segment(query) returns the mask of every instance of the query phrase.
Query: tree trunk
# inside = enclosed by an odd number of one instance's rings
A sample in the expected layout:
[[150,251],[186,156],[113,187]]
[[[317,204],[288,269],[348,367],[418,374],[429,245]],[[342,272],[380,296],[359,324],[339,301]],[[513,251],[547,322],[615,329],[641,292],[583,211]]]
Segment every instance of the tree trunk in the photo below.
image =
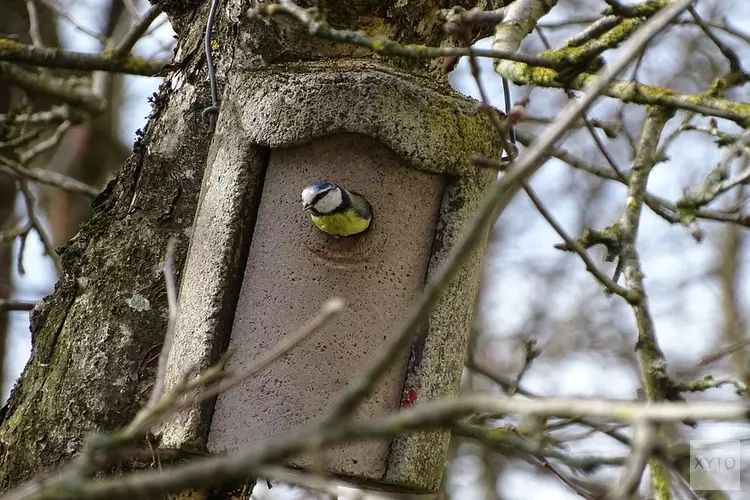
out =
[[[205,165],[211,161],[211,132],[201,119],[201,111],[210,104],[203,50],[203,35],[210,2],[185,6],[185,2],[167,2],[165,8],[178,35],[177,68],[166,80],[154,100],[152,115],[132,154],[115,178],[94,202],[94,214],[62,251],[63,273],[54,293],[41,302],[32,313],[33,354],[7,405],[0,428],[2,455],[0,462],[0,489],[9,487],[75,454],[90,431],[114,429],[129,421],[148,396],[152,385],[155,365],[166,327],[167,306],[162,267],[168,237],[179,238],[175,267],[180,270],[187,249]],[[214,34],[219,84],[230,74],[288,62],[370,57],[368,52],[356,47],[312,39],[305,28],[288,19],[276,18],[270,22],[248,19],[245,15],[252,2],[237,0],[220,1]],[[327,2],[325,14],[333,26],[389,36],[401,42],[437,45],[444,37],[437,14],[443,4],[435,1],[388,2],[339,0]],[[438,74],[439,61],[398,63],[400,67],[415,72]],[[471,8],[474,2],[460,2]]]

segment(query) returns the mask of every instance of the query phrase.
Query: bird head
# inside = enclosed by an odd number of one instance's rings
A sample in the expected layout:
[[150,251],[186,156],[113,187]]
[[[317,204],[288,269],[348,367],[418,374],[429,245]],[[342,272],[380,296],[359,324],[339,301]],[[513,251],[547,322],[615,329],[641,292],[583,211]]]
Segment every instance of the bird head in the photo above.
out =
[[330,213],[337,209],[343,202],[343,196],[341,188],[334,183],[329,181],[310,183],[302,192],[302,200],[303,208],[318,214],[325,214]]

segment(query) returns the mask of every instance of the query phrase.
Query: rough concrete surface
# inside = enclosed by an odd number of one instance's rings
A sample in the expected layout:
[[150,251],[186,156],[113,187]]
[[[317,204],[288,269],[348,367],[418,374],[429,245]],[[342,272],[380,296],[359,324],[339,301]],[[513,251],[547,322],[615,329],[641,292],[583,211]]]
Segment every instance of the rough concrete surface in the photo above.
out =
[[[210,452],[233,451],[302,424],[319,415],[339,392],[367,365],[389,336],[424,283],[442,190],[441,177],[404,167],[392,152],[367,137],[351,133],[317,139],[302,146],[272,151],[231,336],[230,348],[237,351],[227,366],[231,370],[243,369],[314,315],[325,300],[336,295],[345,299],[348,305],[346,312],[259,376],[217,397],[208,445]],[[373,224],[364,234],[338,239],[316,229],[301,206],[300,193],[308,182],[329,179],[365,196],[373,206]],[[386,472],[390,441],[382,440],[351,444],[327,455],[326,464],[333,473],[378,479]],[[358,416],[371,416],[399,408],[407,361],[406,356],[389,372],[374,394],[362,406]],[[300,466],[308,462],[303,458],[294,462]]]
[[240,120],[251,142],[273,148],[302,144],[314,138],[338,132],[355,132],[374,138],[390,148],[413,168],[435,173],[477,176],[477,171],[470,159],[475,155],[499,159],[500,143],[486,115],[479,110],[476,102],[453,91],[448,85],[417,77],[371,61],[329,61],[322,63],[289,64],[246,73],[238,83],[235,94],[243,96]]
[[[256,214],[266,161],[266,149],[246,143],[234,135],[232,126],[226,118],[233,115],[224,115],[225,120],[219,122],[219,147],[205,171],[200,201],[193,226],[188,253],[180,290],[180,311],[167,367],[166,385],[168,389],[178,382],[189,367],[202,371],[215,362],[225,348],[234,308],[239,291],[239,285],[234,277],[244,264],[251,235],[249,229]],[[160,428],[163,447],[203,449],[212,412],[213,400],[203,405],[174,415],[168,423]]]

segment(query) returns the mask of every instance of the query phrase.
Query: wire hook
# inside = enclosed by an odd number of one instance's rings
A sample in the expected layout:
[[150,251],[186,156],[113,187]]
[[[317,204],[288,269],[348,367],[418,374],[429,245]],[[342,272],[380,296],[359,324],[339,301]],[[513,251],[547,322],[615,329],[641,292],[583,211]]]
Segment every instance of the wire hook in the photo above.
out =
[[211,91],[212,105],[204,109],[201,114],[203,122],[209,124],[212,130],[215,126],[220,104],[217,90],[215,66],[213,61],[212,42],[212,32],[219,0],[212,0],[208,19],[205,32],[205,51],[209,80]]

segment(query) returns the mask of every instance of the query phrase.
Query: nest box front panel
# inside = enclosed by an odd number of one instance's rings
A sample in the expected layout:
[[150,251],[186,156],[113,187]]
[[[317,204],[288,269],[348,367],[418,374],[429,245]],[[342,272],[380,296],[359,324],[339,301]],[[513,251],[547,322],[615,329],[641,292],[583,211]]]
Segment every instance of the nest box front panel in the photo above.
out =
[[[391,150],[369,138],[354,134],[340,134],[317,139],[301,146],[272,150],[231,335],[230,347],[234,352],[227,369],[241,371],[312,317],[329,297],[342,297],[347,303],[346,311],[255,378],[218,396],[208,441],[209,451],[217,453],[236,450],[304,423],[320,415],[339,392],[366,367],[398,325],[415,296],[423,290],[443,187],[441,177],[407,167]],[[364,196],[372,204],[373,222],[364,233],[347,237],[330,236],[316,227],[302,205],[301,192],[310,182],[328,180]],[[387,466],[390,440],[360,442],[338,448],[325,455],[326,466],[331,472],[366,479],[381,479]],[[357,412],[357,417],[373,416],[400,407],[408,353],[404,354]],[[310,465],[303,456],[294,465]]]

